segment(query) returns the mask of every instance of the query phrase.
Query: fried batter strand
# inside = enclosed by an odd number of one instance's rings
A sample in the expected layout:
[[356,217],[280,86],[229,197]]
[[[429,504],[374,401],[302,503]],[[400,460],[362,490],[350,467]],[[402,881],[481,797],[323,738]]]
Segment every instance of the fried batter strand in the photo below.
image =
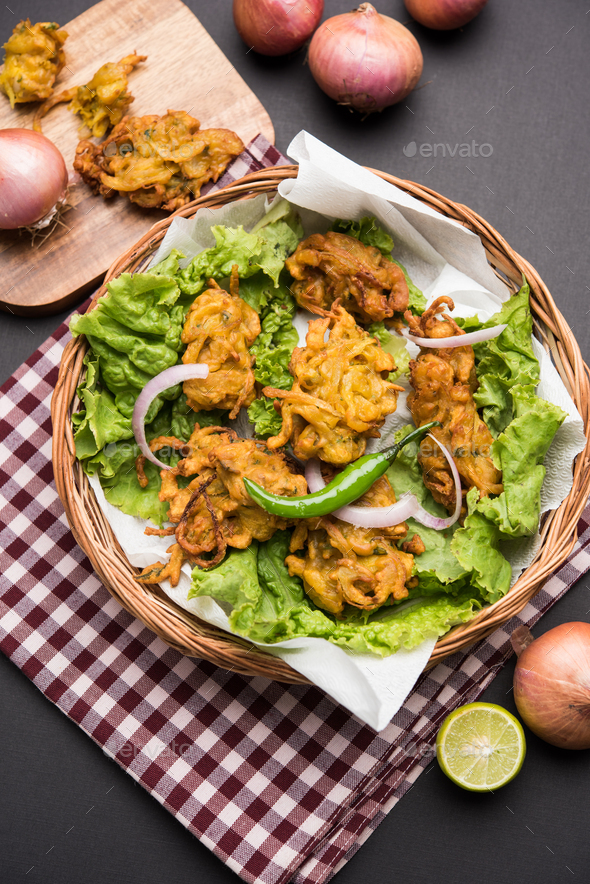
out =
[[[263,444],[252,439],[241,439],[231,430],[221,427],[196,427],[186,446],[190,453],[171,470],[163,470],[160,500],[169,502],[169,520],[175,524],[176,543],[172,548],[174,561],[165,566],[158,563],[145,569],[137,579],[146,583],[158,582],[164,573],[176,585],[182,561],[189,559],[203,568],[212,568],[224,555],[226,546],[245,549],[255,540],[266,541],[278,530],[287,527],[287,521],[269,514],[252,501],[245,489],[243,478],[247,477],[271,492],[287,496],[302,495],[308,491],[304,476],[293,473],[289,463],[282,454],[269,452]],[[179,487],[180,477],[191,479],[186,487]],[[199,558],[215,550],[217,555],[212,559]],[[170,437],[162,437],[170,444]]]
[[249,348],[260,333],[260,323],[258,315],[239,295],[239,280],[237,274],[237,265],[233,267],[229,294],[213,280],[209,280],[209,288],[196,298],[187,315],[182,335],[182,342],[188,345],[183,357],[183,363],[206,363],[209,367],[209,376],[205,379],[185,381],[183,388],[187,398],[188,405],[196,411],[218,408],[230,410],[229,418],[235,418],[241,407],[249,407],[255,396],[254,384],[253,361]]
[[[412,578],[413,556],[408,552],[399,550],[394,544],[408,533],[405,522],[391,528],[371,529],[358,528],[332,517],[300,522],[293,534],[290,546],[290,553],[305,549],[304,557],[292,554],[286,560],[290,575],[302,577],[306,593],[318,607],[337,615],[342,612],[346,603],[369,612],[391,600],[397,601],[408,596],[408,588],[416,584],[416,578]],[[381,477],[359,503],[368,506],[384,506],[395,502],[395,495],[387,478]]]
[[99,146],[83,139],[77,146],[74,167],[93,190],[108,198],[119,192],[127,193],[132,201],[143,207],[174,211],[200,195],[201,187],[208,181],[217,181],[231,160],[240,154],[244,148],[242,141],[234,132],[226,129],[200,129],[200,122],[183,111],[170,110],[163,116],[124,117],[115,127],[107,139]]
[[32,25],[29,19],[21,21],[14,29],[12,35],[4,46],[5,52],[4,68],[0,76],[0,88],[8,97],[12,108],[17,104],[44,100],[51,96],[57,75],[65,65],[65,53],[62,47],[68,36],[67,32],[59,29],[59,25],[54,22],[42,22]]
[[403,271],[398,265],[384,257],[378,248],[365,245],[353,237],[330,231],[325,234],[315,234],[300,242],[296,250],[286,261],[286,266],[295,280],[291,289],[299,305],[315,313],[331,309],[333,302],[339,298],[345,308],[366,323],[383,320],[407,309],[409,304],[409,292]]
[[[264,395],[279,399],[283,421],[281,433],[267,441],[269,448],[276,449],[291,441],[295,455],[304,460],[316,456],[332,464],[347,464],[363,455],[368,437],[379,437],[378,429],[383,425],[385,417],[396,410],[398,393],[402,388],[388,381],[389,373],[396,368],[392,356],[384,352],[376,340],[356,324],[354,318],[336,302],[331,313],[309,324],[305,348],[294,348],[289,370],[295,379],[292,390],[288,391],[268,387],[263,390]],[[329,328],[330,333],[327,343],[323,338]]]
[[89,82],[83,86],[71,88],[51,97],[36,111],[33,128],[37,131],[42,132],[41,120],[55,105],[70,101],[69,109],[80,116],[82,120],[81,129],[87,128],[95,138],[103,138],[107,131],[119,123],[135,98],[128,90],[127,75],[140,63],[146,60],[148,56],[141,56],[134,52],[116,63],[107,63],[100,67]]
[[[481,497],[502,492],[502,474],[494,465],[489,451],[494,438],[478,414],[473,395],[478,386],[473,347],[467,344],[461,347],[430,349],[423,348],[417,359],[410,362],[410,382],[414,390],[407,399],[416,427],[437,419],[443,425],[432,430],[433,435],[449,449],[453,456],[462,479],[464,496],[470,488],[477,487]],[[434,442],[426,437],[421,444],[418,459],[422,469],[424,482],[436,500],[452,512],[456,501],[454,480],[446,459]],[[404,314],[413,335],[435,339],[464,333],[450,316],[442,312],[446,306],[454,310],[454,304],[450,297],[444,296],[437,299],[420,319],[408,312]],[[440,312],[443,318],[436,318]]]

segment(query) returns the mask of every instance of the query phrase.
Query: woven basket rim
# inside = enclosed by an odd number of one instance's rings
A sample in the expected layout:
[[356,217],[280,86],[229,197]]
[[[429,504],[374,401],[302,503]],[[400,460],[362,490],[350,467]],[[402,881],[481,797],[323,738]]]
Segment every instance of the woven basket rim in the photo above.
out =
[[[308,679],[276,657],[242,639],[210,626],[175,604],[159,587],[146,587],[132,579],[139,571],[130,565],[97,503],[87,478],[76,459],[70,417],[77,404],[76,390],[81,376],[87,344],[83,335],[66,344],[51,405],[54,432],[53,463],[57,489],[75,538],[90,559],[100,579],[121,605],[142,621],[172,647],[186,655],[205,658],[225,668],[246,675],[259,675],[289,683],[308,683]],[[552,359],[585,424],[586,446],[575,462],[572,489],[559,507],[542,517],[542,546],[533,563],[521,575],[505,597],[481,610],[470,622],[453,628],[438,641],[426,668],[434,666],[444,658],[480,640],[521,611],[557,566],[569,555],[575,543],[577,522],[590,493],[590,372],[572,332],[535,268],[511,248],[492,226],[472,210],[424,186],[371,168],[367,169],[477,234],[497,275],[515,292],[525,274],[530,285],[534,332]],[[114,262],[88,308],[93,310],[107,283],[125,270],[136,271],[156,249],[174,218],[193,216],[200,207],[214,208],[259,194],[275,192],[281,181],[297,176],[297,165],[269,167],[249,174],[229,186],[201,197],[156,224],[134,245]]]

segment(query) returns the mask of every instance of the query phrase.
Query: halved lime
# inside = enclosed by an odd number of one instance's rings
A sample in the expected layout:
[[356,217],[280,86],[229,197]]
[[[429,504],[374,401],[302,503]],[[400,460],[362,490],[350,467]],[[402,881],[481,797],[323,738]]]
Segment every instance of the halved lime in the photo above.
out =
[[478,702],[463,706],[448,715],[438,734],[436,744],[438,762],[444,773],[459,786],[470,791],[493,791],[511,781],[521,769],[526,753],[525,736],[520,722],[505,709],[495,704]]

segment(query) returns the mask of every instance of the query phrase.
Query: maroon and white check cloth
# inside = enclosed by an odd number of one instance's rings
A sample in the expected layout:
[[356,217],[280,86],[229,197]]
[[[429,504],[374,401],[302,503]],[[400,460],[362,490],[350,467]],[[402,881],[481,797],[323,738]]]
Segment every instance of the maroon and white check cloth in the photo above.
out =
[[70,337],[64,324],[3,386],[0,412],[0,648],[47,696],[230,868],[251,884],[319,884],[330,879],[353,855],[429,764],[438,726],[449,711],[480,696],[510,655],[509,635],[519,623],[533,624],[590,566],[590,506],[583,512],[575,551],[519,616],[486,640],[423,675],[389,726],[378,735],[315,687],[282,685],[262,678],[243,677],[173,651],[141,623],[124,611],[103,587],[70,532],[52,479],[50,401],[63,348]]

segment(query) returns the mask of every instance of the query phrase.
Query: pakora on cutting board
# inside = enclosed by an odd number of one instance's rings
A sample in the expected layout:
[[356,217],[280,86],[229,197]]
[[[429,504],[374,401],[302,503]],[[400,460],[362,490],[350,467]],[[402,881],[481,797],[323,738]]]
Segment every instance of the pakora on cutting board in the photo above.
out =
[[135,52],[116,62],[102,65],[87,84],[66,90],[49,98],[36,112],[33,127],[36,131],[41,131],[41,120],[55,105],[70,101],[69,110],[79,115],[82,121],[81,130],[87,128],[94,137],[103,138],[108,131],[120,122],[134,100],[133,95],[129,92],[127,75],[132,72],[136,65],[146,60],[148,56],[141,56]]
[[130,200],[140,206],[174,211],[199,196],[202,186],[209,181],[217,181],[232,160],[244,150],[243,142],[233,131],[225,129],[200,129],[200,122],[183,111],[170,110],[163,116],[124,117],[102,144],[98,145],[84,139],[77,146],[74,168],[91,188],[106,198],[114,196],[119,192],[128,194]]
[[5,52],[4,68],[0,76],[0,89],[8,96],[11,105],[45,100],[51,96],[56,77],[65,65],[65,54],[63,46],[69,34],[54,22],[40,22],[33,25],[28,18],[21,21],[14,29],[12,35],[4,46]]

